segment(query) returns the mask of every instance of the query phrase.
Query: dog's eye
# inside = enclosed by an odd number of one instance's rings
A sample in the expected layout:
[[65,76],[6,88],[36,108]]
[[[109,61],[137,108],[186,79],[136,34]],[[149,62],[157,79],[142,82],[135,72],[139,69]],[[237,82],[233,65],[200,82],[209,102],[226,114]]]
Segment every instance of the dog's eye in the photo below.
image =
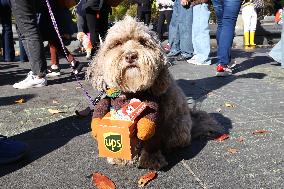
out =
[[110,45],[110,48],[113,48],[121,45],[123,44],[119,41],[115,41],[117,42],[112,43],[112,45]]
[[141,38],[140,37],[139,42],[140,44],[144,46],[146,45],[147,41],[145,39]]

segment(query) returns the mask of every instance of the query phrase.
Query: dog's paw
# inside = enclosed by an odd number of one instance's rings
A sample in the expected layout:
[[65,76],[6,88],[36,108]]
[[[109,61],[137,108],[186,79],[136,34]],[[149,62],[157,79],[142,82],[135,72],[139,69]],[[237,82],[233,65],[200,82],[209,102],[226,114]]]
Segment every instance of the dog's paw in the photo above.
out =
[[108,156],[107,161],[108,163],[114,165],[130,165],[134,164],[134,161],[125,160],[118,158],[109,158]]
[[143,149],[140,157],[139,160],[139,167],[144,168],[153,169],[158,170],[163,168],[167,166],[168,164],[168,163],[165,158],[163,154],[162,154],[160,150],[154,153],[148,153],[148,152],[144,150]]

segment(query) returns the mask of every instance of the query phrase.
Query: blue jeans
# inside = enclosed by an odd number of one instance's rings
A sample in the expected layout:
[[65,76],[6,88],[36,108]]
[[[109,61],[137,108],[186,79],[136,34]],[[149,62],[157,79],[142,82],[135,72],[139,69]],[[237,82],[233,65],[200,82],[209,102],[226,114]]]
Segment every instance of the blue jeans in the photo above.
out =
[[202,63],[206,62],[209,63],[212,61],[209,59],[210,49],[210,40],[209,29],[209,25],[208,21],[209,21],[210,12],[208,8],[208,4],[202,3],[204,4],[195,5],[193,8],[193,15],[192,36],[192,41],[193,45],[194,53],[196,57],[196,61]]
[[[284,21],[282,24],[282,28],[281,39],[273,48],[269,54],[269,56],[270,56],[276,61],[281,63],[281,68],[283,68],[284,70],[284,51],[283,53],[284,45]],[[284,13],[283,16],[282,21],[284,18]],[[283,10],[284,12],[284,9]]]
[[192,36],[192,22],[193,12],[191,7],[186,8],[181,5],[180,0],[176,0],[173,7],[173,12],[172,17],[169,28],[169,43],[171,47],[171,49],[169,53],[169,55],[176,55],[180,54],[187,59],[192,57],[193,53]]
[[225,65],[229,64],[231,61],[231,49],[233,41],[236,22],[241,5],[242,0],[212,0],[216,15],[217,19],[217,23],[218,25],[216,37],[217,39],[218,48],[217,52],[218,60],[218,64]]
[[13,39],[12,25],[11,16],[11,11],[10,2],[6,0],[0,0],[0,17],[2,24],[2,37],[3,55],[4,61],[5,61],[9,62],[14,60],[15,56],[14,44]]

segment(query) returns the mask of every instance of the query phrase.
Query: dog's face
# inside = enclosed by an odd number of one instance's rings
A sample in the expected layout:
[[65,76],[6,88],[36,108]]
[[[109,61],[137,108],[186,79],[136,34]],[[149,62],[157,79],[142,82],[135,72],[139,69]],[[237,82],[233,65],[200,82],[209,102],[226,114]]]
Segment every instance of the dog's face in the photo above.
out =
[[77,39],[81,42],[82,42],[84,37],[86,34],[83,32],[78,32],[77,35]]
[[143,91],[151,88],[163,69],[167,69],[166,66],[167,66],[164,52],[162,51],[160,43],[154,33],[150,31],[148,27],[143,24],[136,21],[130,17],[125,17],[125,19],[116,23],[113,27],[110,28],[104,42],[95,59],[90,72],[101,72],[105,84],[109,87],[115,87],[125,92],[132,92]]

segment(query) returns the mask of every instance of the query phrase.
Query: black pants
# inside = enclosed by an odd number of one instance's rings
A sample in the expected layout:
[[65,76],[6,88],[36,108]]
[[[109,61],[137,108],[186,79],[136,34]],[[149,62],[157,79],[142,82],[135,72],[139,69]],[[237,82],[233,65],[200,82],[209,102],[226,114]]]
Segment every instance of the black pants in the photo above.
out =
[[138,10],[137,15],[138,20],[144,22],[144,25],[145,23],[148,27],[149,26],[151,19],[151,12],[149,11],[142,11]]
[[99,11],[96,11],[88,9],[86,9],[86,16],[87,24],[90,34],[91,41],[93,48],[94,49],[98,48],[100,43],[99,39],[99,35],[104,39],[107,32],[108,26],[108,21],[109,9],[107,8],[101,7],[103,8]]
[[29,60],[31,64],[31,69],[34,75],[42,76],[46,74],[47,64],[44,54],[43,44],[39,32],[37,21],[36,13],[36,9],[38,5],[38,0],[11,0],[13,14],[15,17],[18,28],[18,33],[21,38]]
[[163,34],[164,32],[163,28],[165,20],[166,20],[166,24],[167,22],[166,27],[166,28],[168,32],[170,22],[171,20],[172,14],[172,10],[164,10],[166,11],[161,11],[159,12],[159,16],[157,30],[158,35],[160,40],[164,39],[163,38]]

